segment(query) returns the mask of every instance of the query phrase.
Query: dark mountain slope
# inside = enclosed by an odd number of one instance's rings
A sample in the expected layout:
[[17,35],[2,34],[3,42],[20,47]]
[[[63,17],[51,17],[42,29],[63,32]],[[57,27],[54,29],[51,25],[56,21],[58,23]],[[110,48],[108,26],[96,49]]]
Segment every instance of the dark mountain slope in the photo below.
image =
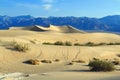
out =
[[101,18],[96,18],[80,17],[47,17],[49,18],[38,17],[36,18],[29,15],[25,15],[27,16],[18,16],[14,17],[6,16],[0,16],[0,29],[7,29],[12,26],[31,26],[35,25],[46,26],[50,25],[50,24],[59,26],[66,25],[70,25],[75,27],[76,28],[84,30],[91,30],[104,31],[108,31],[119,32],[120,30],[120,15],[108,16]]

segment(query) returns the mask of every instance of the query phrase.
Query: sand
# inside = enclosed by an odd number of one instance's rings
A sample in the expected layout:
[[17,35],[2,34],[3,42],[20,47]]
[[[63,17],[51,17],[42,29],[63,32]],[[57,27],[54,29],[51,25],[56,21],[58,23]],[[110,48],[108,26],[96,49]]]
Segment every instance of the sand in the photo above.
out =
[[[119,76],[120,72],[120,65],[116,66],[117,70],[112,72],[90,72],[90,70],[88,66],[86,66],[90,60],[94,59],[92,58],[107,59],[112,60],[116,59],[120,59],[116,54],[120,54],[120,45],[107,45],[88,47],[90,46],[65,46],[45,45],[41,44],[44,42],[50,42],[52,43],[56,41],[69,41],[74,44],[75,43],[79,43],[83,44],[89,42],[100,43],[104,42],[105,43],[113,43],[120,42],[120,36],[116,34],[106,33],[95,33],[79,32],[73,32],[77,30],[73,28],[70,27],[70,30],[63,27],[62,29],[54,26],[52,26],[47,31],[42,28],[42,32],[41,30],[36,31],[28,29],[19,29],[1,30],[0,33],[0,70],[1,74],[0,76],[0,80],[75,80],[119,80],[120,78]],[[27,52],[21,52],[17,51],[12,48],[11,44],[14,40],[18,43],[23,44],[28,44],[30,48]],[[30,59],[47,60],[51,60],[52,62],[51,64],[41,63],[39,64],[41,65],[33,65],[27,64],[24,62]],[[77,53],[79,53],[79,54],[75,60],[82,60],[86,62],[84,63],[74,63],[74,65],[66,65],[66,64],[74,59]],[[60,61],[55,63],[54,59],[59,59]],[[69,31],[73,31],[72,33]]]

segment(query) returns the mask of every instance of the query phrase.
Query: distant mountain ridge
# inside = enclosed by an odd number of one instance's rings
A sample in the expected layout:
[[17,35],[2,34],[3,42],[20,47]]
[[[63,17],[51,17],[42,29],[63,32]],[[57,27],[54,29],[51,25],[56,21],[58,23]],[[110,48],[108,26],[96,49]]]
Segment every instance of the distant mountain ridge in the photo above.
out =
[[107,16],[102,18],[97,18],[81,17],[47,17],[49,18],[38,17],[36,18],[29,15],[20,16],[12,17],[8,16],[4,15],[6,16],[0,16],[0,29],[8,29],[9,27],[16,26],[26,26],[24,27],[29,26],[37,25],[44,26],[49,26],[50,24],[59,26],[68,25],[74,26],[75,28],[85,30],[91,30],[104,31],[108,31],[119,32],[120,30],[120,15]]

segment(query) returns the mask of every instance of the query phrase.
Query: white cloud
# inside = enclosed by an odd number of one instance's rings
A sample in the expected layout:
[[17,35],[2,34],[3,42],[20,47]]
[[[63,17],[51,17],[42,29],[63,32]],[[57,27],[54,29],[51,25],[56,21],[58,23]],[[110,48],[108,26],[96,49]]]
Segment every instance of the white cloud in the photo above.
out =
[[43,4],[43,8],[46,10],[50,10],[51,8],[51,10],[56,12],[60,10],[54,6],[57,6],[54,4],[56,4],[60,1],[65,1],[63,0],[42,0]]
[[52,4],[44,4],[43,7],[45,10],[50,10],[52,8]]

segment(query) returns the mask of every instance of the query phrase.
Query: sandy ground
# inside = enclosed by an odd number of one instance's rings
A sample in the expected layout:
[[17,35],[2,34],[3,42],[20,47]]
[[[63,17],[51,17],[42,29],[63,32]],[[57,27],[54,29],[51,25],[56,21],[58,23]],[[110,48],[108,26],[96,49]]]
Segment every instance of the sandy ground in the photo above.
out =
[[[97,43],[106,42],[104,43],[116,42],[120,42],[120,36],[115,34],[105,33],[63,33],[51,31],[41,32],[37,31],[21,30],[1,30],[0,33],[0,80],[119,80],[120,78],[119,76],[120,72],[120,65],[116,66],[117,70],[112,72],[90,72],[88,66],[86,66],[90,60],[94,58],[114,60],[112,59],[120,59],[116,54],[120,54],[120,45],[107,45],[90,47],[86,46],[62,46],[46,45],[42,45],[43,42],[47,42],[64,41],[69,41],[73,43],[79,42],[80,43],[92,42]],[[28,44],[30,48],[30,50],[26,52],[22,52],[16,51],[11,47],[11,42],[15,41],[22,44]],[[52,64],[39,63],[41,64],[39,65],[32,65],[24,63],[26,61],[30,59],[47,60],[51,60]],[[74,63],[74,65],[66,65],[66,63],[72,61],[75,57],[77,53],[79,53],[78,58],[77,56],[76,60],[82,60],[86,62],[84,63]],[[58,62],[54,62],[55,58],[61,60]],[[35,43],[32,42],[34,41]]]

